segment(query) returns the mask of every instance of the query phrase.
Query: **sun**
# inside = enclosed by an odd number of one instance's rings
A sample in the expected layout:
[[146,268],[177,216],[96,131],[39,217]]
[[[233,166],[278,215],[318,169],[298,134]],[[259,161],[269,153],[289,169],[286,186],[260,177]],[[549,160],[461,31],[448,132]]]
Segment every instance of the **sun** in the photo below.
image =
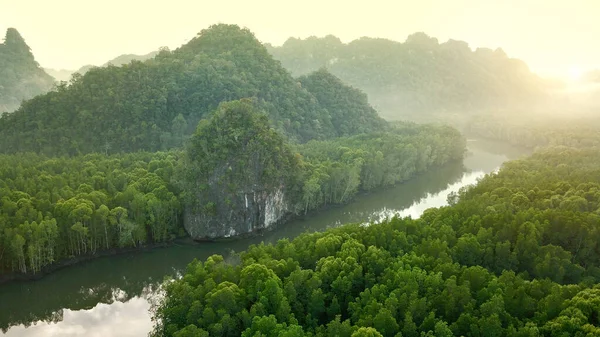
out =
[[568,78],[573,81],[575,81],[580,80],[583,74],[583,70],[578,66],[571,66],[568,70]]

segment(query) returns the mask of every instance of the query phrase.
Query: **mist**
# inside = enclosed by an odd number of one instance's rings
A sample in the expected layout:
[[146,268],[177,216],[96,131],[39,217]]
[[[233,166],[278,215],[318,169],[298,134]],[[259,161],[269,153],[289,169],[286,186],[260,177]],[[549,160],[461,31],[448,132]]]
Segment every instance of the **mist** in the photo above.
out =
[[600,51],[599,2],[431,0],[416,3],[313,1],[296,4],[268,0],[207,2],[174,0],[159,6],[146,2],[109,0],[97,3],[68,0],[45,2],[26,0],[1,5],[0,19],[6,32],[0,51],[0,335],[47,336],[97,331],[114,336],[481,336],[599,336],[597,308],[600,298]]
[[[450,39],[465,40],[475,47],[503,48],[511,57],[523,59],[538,73],[553,75],[566,75],[570,66],[599,67],[600,47],[593,42],[600,33],[600,28],[595,24],[600,8],[599,2],[582,0],[566,2],[529,0],[525,1],[516,0],[487,2],[430,0],[417,3],[378,0],[367,2],[318,1],[310,0],[290,10],[283,4],[269,0],[261,0],[250,3],[242,1],[228,1],[208,4],[184,0],[175,0],[167,7],[136,1],[121,2],[109,0],[92,7],[73,0],[59,0],[51,3],[29,0],[16,2],[5,1],[0,12],[0,30],[15,26],[26,37],[40,64],[47,68],[75,70],[87,64],[100,65],[120,54],[144,54],[164,46],[174,49],[189,40],[202,29],[219,22],[233,23],[248,27],[264,42],[280,46],[288,37],[305,38],[312,35],[320,36],[334,34],[346,42],[365,36],[379,37],[402,41],[412,33],[422,31],[443,41]],[[333,15],[343,8],[343,15]],[[111,17],[110,24],[106,24],[105,17]],[[131,15],[142,11],[144,15]]]

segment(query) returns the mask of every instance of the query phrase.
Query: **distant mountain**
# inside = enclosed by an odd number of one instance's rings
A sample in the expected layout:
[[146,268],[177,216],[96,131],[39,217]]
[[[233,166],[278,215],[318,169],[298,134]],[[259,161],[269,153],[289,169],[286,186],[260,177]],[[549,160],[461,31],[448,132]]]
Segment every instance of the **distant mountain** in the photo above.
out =
[[368,103],[364,94],[356,89],[349,88],[333,75],[323,72],[301,79],[294,79],[267,51],[251,32],[234,25],[216,25],[203,31],[188,43],[173,52],[163,49],[155,57],[144,62],[134,61],[119,67],[113,65],[91,69],[83,75],[74,76],[70,84],[59,84],[55,90],[25,102],[19,110],[0,119],[0,152],[35,152],[53,155],[68,155],[93,152],[129,152],[143,150],[151,151],[180,146],[185,138],[193,132],[199,120],[204,119],[223,102],[252,97],[258,109],[266,113],[273,127],[292,141],[303,142],[313,139],[323,139],[384,129],[385,125]]
[[65,69],[61,69],[43,68],[44,71],[51,76],[57,81],[69,81],[74,71]]
[[53,78],[42,70],[36,61],[29,47],[16,29],[8,28],[4,41],[0,46],[0,115],[4,112],[10,112],[19,107],[22,101],[33,97],[49,90],[54,83]]
[[[119,66],[127,64],[134,60],[141,61],[145,61],[156,56],[158,53],[158,51],[154,51],[147,54],[142,55],[130,54],[124,54],[117,57],[105,63],[98,67],[106,67],[109,65]],[[58,81],[69,81],[74,73],[78,73],[82,75],[91,69],[99,66],[91,65],[85,65],[77,70],[73,70],[61,69],[60,70],[48,68],[44,68],[44,70]]]
[[544,95],[544,81],[531,72],[525,62],[510,58],[500,49],[479,48],[473,51],[466,42],[453,40],[443,43],[423,33],[416,33],[409,36],[404,43],[378,38],[361,38],[346,44],[336,37],[331,35],[322,38],[312,37],[303,40],[290,38],[281,47],[266,46],[271,54],[296,76],[307,74],[323,67],[345,82],[366,92],[374,105],[385,117],[418,119],[434,114],[448,114],[495,109],[508,109],[528,106]]
[[[154,57],[158,54],[158,51],[154,51],[147,54],[142,55],[130,54],[124,54],[117,57],[107,62],[99,67],[107,67],[108,65],[121,66],[129,63],[134,60],[139,61],[145,61]],[[82,75],[91,69],[97,67],[93,65],[86,65],[72,73],[79,73]]]

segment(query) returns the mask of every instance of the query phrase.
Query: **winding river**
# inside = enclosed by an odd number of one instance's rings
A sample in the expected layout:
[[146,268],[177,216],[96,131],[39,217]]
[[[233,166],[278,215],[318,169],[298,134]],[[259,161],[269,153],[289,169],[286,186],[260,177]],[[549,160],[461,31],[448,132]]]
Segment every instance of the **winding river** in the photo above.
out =
[[343,206],[331,208],[289,223],[261,236],[233,241],[215,243],[183,244],[142,252],[100,258],[59,270],[36,281],[11,283],[0,286],[0,336],[146,336],[152,327],[150,310],[152,301],[157,298],[156,289],[165,276],[181,274],[189,262],[195,258],[202,260],[213,254],[229,255],[243,250],[250,245],[261,242],[270,243],[282,238],[292,238],[306,231],[321,231],[346,223],[355,222],[378,221],[393,215],[419,217],[426,208],[445,206],[447,195],[466,185],[473,184],[484,175],[498,169],[505,161],[521,157],[529,152],[501,143],[479,140],[468,140],[469,153],[463,161],[449,164],[430,171],[395,187],[356,197],[353,202]]

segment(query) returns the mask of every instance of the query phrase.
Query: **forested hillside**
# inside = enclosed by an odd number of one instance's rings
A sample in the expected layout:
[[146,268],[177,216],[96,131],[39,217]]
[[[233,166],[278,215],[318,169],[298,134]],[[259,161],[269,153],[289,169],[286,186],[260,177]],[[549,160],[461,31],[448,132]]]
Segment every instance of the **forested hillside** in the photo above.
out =
[[347,136],[369,132],[375,130],[381,130],[386,123],[379,117],[376,110],[370,105],[366,94],[360,90],[346,85],[338,78],[333,75],[323,68],[322,68],[310,74],[300,77],[299,80],[303,88],[307,90],[315,96],[320,105],[328,111],[331,119],[331,123],[335,126],[338,136]]
[[35,60],[33,55],[29,47],[15,28],[9,28],[6,33],[4,42],[0,44],[0,115],[5,112],[10,112],[18,108],[22,101],[29,99],[39,94],[47,92],[52,86],[54,82],[53,78],[44,72],[44,71]]
[[[135,61],[122,67],[111,66],[92,69],[82,76],[74,76],[69,85],[61,84],[56,90],[28,101],[16,112],[0,119],[0,152],[13,153],[26,151],[52,155],[74,155],[95,152],[113,153],[143,150],[154,151],[180,146],[185,138],[193,132],[197,123],[222,102],[249,97],[255,98],[277,131],[293,141],[303,142],[313,139],[323,139],[355,133],[382,130],[383,123],[364,99],[338,81],[331,81],[335,87],[326,89],[333,94],[342,93],[335,99],[353,108],[347,111],[331,105],[321,93],[316,97],[274,60],[251,32],[237,26],[220,24],[204,30],[188,43],[175,51],[161,50],[155,58],[142,62]],[[344,122],[343,130],[332,122],[345,118],[345,113],[351,113]]]
[[215,255],[202,262],[194,261],[181,279],[165,283],[166,297],[155,309],[155,336],[512,336],[595,336],[600,334],[598,316],[600,266],[599,241],[600,215],[600,154],[597,149],[554,148],[537,153],[526,159],[508,163],[496,174],[487,175],[478,185],[450,197],[451,206],[427,210],[420,219],[392,219],[381,224],[368,226],[350,225],[320,233],[305,234],[293,240],[281,240],[277,244],[253,246],[241,254],[238,263],[225,262],[222,256]]
[[[396,125],[388,131],[322,141],[314,141],[301,145],[289,143],[269,125],[267,115],[252,99],[225,103],[207,120],[202,121],[185,151],[123,154],[113,155],[96,154],[68,157],[49,157],[33,154],[0,155],[0,275],[8,273],[37,273],[68,258],[93,255],[102,251],[120,248],[134,248],[172,240],[187,234],[195,238],[229,236],[233,227],[240,234],[252,233],[256,228],[240,226],[240,221],[226,220],[235,212],[245,213],[258,199],[253,193],[259,194],[276,189],[284,189],[288,206],[283,211],[286,216],[294,216],[325,205],[345,203],[359,192],[404,181],[430,168],[463,157],[466,140],[453,128],[404,124]],[[205,216],[214,235],[200,235],[184,222],[184,210]],[[264,222],[272,205],[256,209],[257,218]],[[220,219],[224,223],[212,223],[209,219]]]
[[451,113],[463,114],[478,110],[493,111],[500,109],[527,107],[538,100],[544,92],[544,82],[532,73],[523,61],[510,58],[500,49],[479,48],[473,51],[466,42],[453,40],[441,43],[423,33],[416,33],[409,36],[404,43],[378,38],[361,38],[344,45],[339,38],[330,35],[323,38],[311,37],[303,40],[290,37],[280,48],[267,45],[269,52],[296,76],[303,75],[324,67],[343,81],[366,92],[374,105],[386,117],[419,120],[432,120],[428,116],[434,113],[436,118],[448,118]]

